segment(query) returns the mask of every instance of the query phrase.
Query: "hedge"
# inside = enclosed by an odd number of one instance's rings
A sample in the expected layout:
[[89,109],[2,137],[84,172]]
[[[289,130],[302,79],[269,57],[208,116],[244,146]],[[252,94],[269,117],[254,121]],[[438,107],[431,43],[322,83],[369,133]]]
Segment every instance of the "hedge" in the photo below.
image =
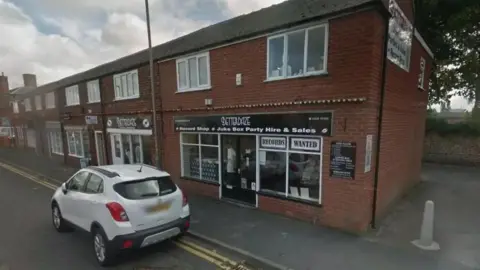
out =
[[470,121],[459,123],[453,123],[451,124],[447,123],[445,119],[438,118],[434,117],[427,117],[426,124],[426,134],[435,133],[441,136],[451,135],[469,137],[475,136],[480,136],[480,130],[479,126],[474,124]]

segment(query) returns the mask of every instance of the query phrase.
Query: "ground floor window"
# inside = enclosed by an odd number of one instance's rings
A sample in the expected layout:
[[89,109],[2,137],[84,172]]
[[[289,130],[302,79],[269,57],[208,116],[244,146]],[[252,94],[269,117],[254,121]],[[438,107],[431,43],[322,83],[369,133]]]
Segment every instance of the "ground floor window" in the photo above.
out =
[[63,146],[62,135],[60,131],[53,131],[49,132],[49,138],[50,142],[51,152],[55,154],[61,155],[65,154],[63,152]]
[[20,126],[16,127],[16,129],[17,137],[19,141],[23,141],[24,139],[24,134],[23,127],[21,126]]
[[219,182],[219,135],[213,134],[183,133],[181,136],[181,142],[182,176],[207,181]]
[[83,158],[84,156],[83,134],[82,130],[75,130],[71,129],[73,130],[66,130],[66,133],[68,145],[68,150],[69,156],[78,157]]
[[36,135],[35,130],[31,129],[27,129],[26,135],[27,139],[27,145],[28,147],[35,148],[36,146]]
[[315,201],[319,201],[320,195],[320,175],[322,147],[322,138],[276,137],[272,136],[268,137],[260,136],[259,162],[260,168],[260,190],[275,193],[279,195],[296,198]]
[[152,164],[151,153],[151,149],[150,136],[141,135],[133,134],[111,134],[112,154],[113,164]]

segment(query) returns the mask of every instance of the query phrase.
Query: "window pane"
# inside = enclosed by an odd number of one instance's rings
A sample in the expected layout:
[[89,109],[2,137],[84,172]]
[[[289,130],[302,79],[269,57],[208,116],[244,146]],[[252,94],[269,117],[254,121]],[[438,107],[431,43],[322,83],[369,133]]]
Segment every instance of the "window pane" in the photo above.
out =
[[289,196],[312,200],[318,200],[319,196],[320,162],[320,155],[302,154],[293,153],[289,155]]
[[270,39],[268,44],[269,48],[269,53],[268,57],[269,65],[269,77],[276,77],[283,76],[283,67],[284,45],[284,37],[277,37],[279,38]]
[[67,188],[67,189],[71,190],[78,191],[82,190],[86,180],[88,178],[89,174],[88,172],[81,172],[77,174],[69,181]]
[[260,169],[260,189],[270,191],[281,194],[285,194],[286,182],[286,152],[259,151]]
[[132,96],[134,95],[133,80],[133,75],[135,74],[129,73],[131,74],[127,74],[127,80],[128,86],[127,93],[128,91],[128,96]]
[[86,185],[85,192],[90,193],[98,193],[99,190],[101,185],[102,185],[102,178],[94,174],[92,174]]
[[218,145],[218,135],[202,134],[201,135],[201,144],[214,145]]
[[199,152],[199,146],[183,145],[183,176],[195,178],[199,179],[200,177],[200,173]]
[[212,181],[218,181],[219,179],[219,166],[218,159],[219,161],[218,152],[218,148],[214,147],[202,146],[202,152],[201,150],[202,155],[201,160],[202,158],[202,175],[201,179],[203,180]]
[[174,182],[168,177],[163,177],[151,178],[141,181],[135,181],[119,183],[114,185],[114,190],[121,196],[127,199],[132,200],[140,200],[148,198],[163,196],[175,192],[177,188]]
[[304,72],[303,68],[304,64],[305,48],[305,31],[301,31],[286,35],[288,38],[287,68],[287,77],[294,76],[298,76],[303,74]]
[[131,135],[122,134],[121,137],[122,137],[122,141],[124,154],[124,164],[132,164],[132,152],[130,148],[130,141]]
[[73,133],[71,132],[67,132],[68,140],[69,150],[69,154],[75,154],[75,141],[73,135]]
[[189,59],[188,60],[189,72],[189,76],[190,88],[194,88],[198,86],[198,77],[197,79],[198,73],[197,66],[197,62],[196,58],[191,58]]
[[74,132],[75,136],[75,146],[76,152],[74,153],[78,156],[83,156],[82,147],[82,143],[81,145],[82,140],[81,135],[82,137],[82,133],[80,132]]
[[182,143],[197,144],[199,143],[198,138],[198,134],[189,133],[186,133],[182,134]]
[[139,87],[138,78],[138,74],[136,71],[132,76],[133,80],[133,84],[134,92],[133,90],[134,95],[139,95]]
[[132,139],[133,155],[133,162],[134,164],[138,164],[142,163],[142,157],[141,140],[141,136],[139,135],[132,135]]
[[122,82],[121,91],[121,97],[127,97],[127,77],[126,75],[122,75],[121,78]]
[[325,69],[325,57],[324,53],[325,49],[325,27],[320,27],[309,30],[308,39],[308,44],[307,67],[307,72],[311,72],[320,71]]
[[187,82],[187,69],[186,62],[184,61],[178,63],[179,83],[179,88],[184,88],[188,87]]
[[150,136],[141,136],[143,148],[142,150],[143,154],[143,163],[151,165],[153,165],[152,152],[151,152],[153,148],[152,144],[152,140]]
[[115,77],[115,95],[117,98],[121,96],[121,81],[120,77]]
[[199,72],[199,85],[208,85],[208,72],[207,57],[205,56],[198,58]]

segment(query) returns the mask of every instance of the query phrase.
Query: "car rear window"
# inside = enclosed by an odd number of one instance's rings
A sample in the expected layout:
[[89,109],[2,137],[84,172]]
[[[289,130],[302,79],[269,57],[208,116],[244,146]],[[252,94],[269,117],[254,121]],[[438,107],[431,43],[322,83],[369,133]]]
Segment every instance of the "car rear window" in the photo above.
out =
[[175,192],[177,188],[173,181],[168,177],[158,177],[154,178],[150,178],[133,181],[131,181],[115,184],[113,188],[118,194],[127,199],[132,200],[138,200],[145,199],[162,196]]

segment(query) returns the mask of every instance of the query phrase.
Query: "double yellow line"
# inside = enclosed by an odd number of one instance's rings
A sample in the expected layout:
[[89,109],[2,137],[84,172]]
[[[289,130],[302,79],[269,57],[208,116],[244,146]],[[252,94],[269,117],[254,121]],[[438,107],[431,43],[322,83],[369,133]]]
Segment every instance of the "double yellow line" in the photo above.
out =
[[[173,242],[175,245],[194,255],[203,259],[215,265],[220,269],[225,270],[250,270],[252,269],[247,267],[241,262],[237,262],[230,259],[220,254],[213,250],[210,250],[199,245],[189,240],[187,236],[186,239],[181,239]],[[35,176],[25,171],[28,171],[32,171],[25,168],[19,169],[17,165],[13,166],[0,161],[0,167],[4,168],[34,182],[52,190],[55,190],[59,187],[47,181],[42,180]],[[51,180],[55,182],[62,183],[58,180],[49,178]]]

